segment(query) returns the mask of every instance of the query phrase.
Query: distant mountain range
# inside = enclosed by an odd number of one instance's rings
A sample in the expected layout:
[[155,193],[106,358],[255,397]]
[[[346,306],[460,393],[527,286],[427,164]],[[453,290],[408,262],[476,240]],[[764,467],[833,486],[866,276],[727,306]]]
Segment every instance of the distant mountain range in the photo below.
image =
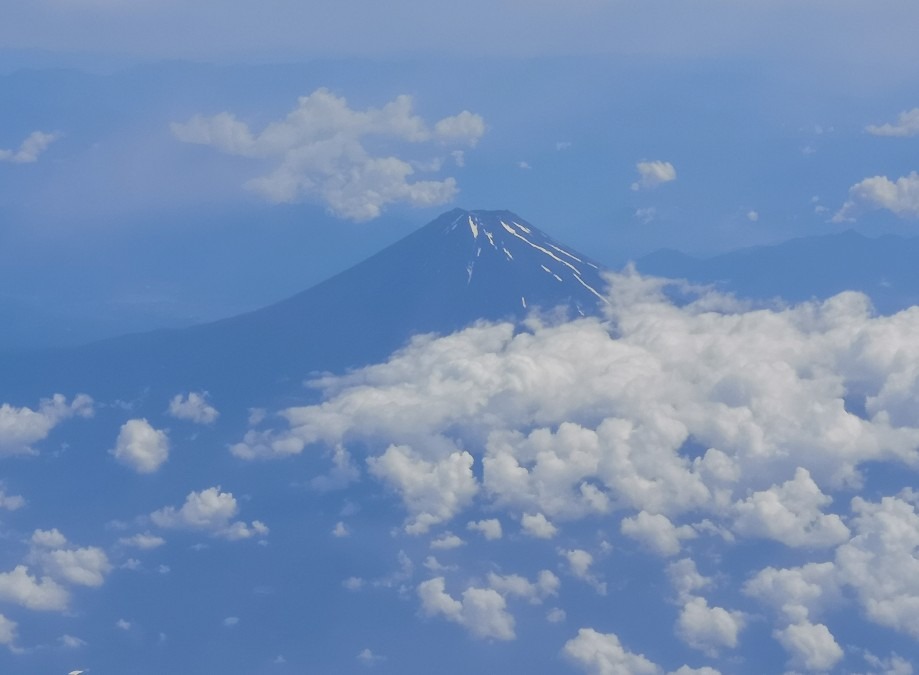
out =
[[302,390],[302,381],[316,371],[339,371],[380,360],[418,333],[449,333],[480,319],[521,319],[537,308],[549,310],[560,307],[570,316],[596,314],[606,301],[600,264],[549,237],[519,216],[507,211],[468,211],[456,209],[353,267],[293,297],[260,310],[228,319],[179,330],[148,332],[111,339],[75,348],[50,350],[0,357],[3,390],[13,383],[26,400],[55,391],[92,391],[96,396],[129,397],[144,389],[175,391],[189,389],[246,390],[251,398]]
[[[381,360],[419,333],[450,333],[477,320],[522,319],[537,308],[561,310],[570,317],[602,313],[606,285],[601,264],[557,241],[510,211],[466,211],[457,208],[353,267],[285,301],[232,318],[183,329],[144,332],[76,347],[0,355],[0,401],[12,398],[27,402],[57,391],[72,394],[80,390],[111,399],[206,388],[214,393],[246,391],[248,402],[303,395],[302,381],[320,371],[338,372]],[[872,239],[851,231],[834,235],[797,239],[778,245],[745,249],[703,260],[665,249],[639,259],[635,264],[642,273],[712,284],[746,298],[797,301],[827,297],[847,289],[867,292],[880,312],[892,312],[919,302],[919,240],[888,236]]]
[[872,239],[851,230],[843,233],[794,239],[777,245],[748,248],[704,259],[694,257],[672,250],[662,250],[636,260],[636,266],[641,273],[660,276],[684,278],[694,282],[715,284],[740,296],[756,299],[780,298],[789,302],[826,298],[846,290],[858,290],[870,296],[876,309],[882,313],[892,313],[919,302],[919,238],[906,238],[890,235]]

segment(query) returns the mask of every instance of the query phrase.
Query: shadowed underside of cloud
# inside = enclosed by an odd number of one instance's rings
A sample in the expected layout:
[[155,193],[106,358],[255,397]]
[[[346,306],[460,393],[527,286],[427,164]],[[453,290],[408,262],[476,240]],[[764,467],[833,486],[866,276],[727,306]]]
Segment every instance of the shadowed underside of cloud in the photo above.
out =
[[[276,166],[267,174],[251,179],[245,186],[272,203],[295,202],[307,199],[322,203],[335,215],[357,221],[373,220],[387,204],[404,203],[414,206],[432,206],[450,202],[459,193],[454,177],[435,180],[409,180],[419,170],[437,171],[456,146],[474,146],[485,132],[485,122],[480,116],[466,110],[430,125],[414,112],[412,97],[402,94],[381,108],[353,110],[346,100],[323,88],[310,94],[299,98],[297,107],[282,120],[270,123],[259,133],[253,133],[247,124],[226,111],[209,117],[196,116],[184,123],[173,123],[170,128],[177,139],[184,142],[210,146],[223,153],[272,163]],[[411,146],[433,146],[425,162],[416,162],[370,149],[381,145],[412,153]]]

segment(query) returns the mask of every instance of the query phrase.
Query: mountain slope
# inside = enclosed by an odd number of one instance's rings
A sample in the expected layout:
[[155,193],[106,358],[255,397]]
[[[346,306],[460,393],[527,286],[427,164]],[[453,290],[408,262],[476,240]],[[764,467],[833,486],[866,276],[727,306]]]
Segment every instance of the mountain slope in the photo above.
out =
[[49,351],[0,359],[3,384],[20,383],[29,391],[17,392],[28,398],[60,390],[88,390],[98,396],[130,396],[145,388],[155,390],[209,389],[215,392],[244,388],[253,396],[278,391],[299,391],[301,381],[314,371],[341,370],[381,359],[419,332],[450,333],[478,319],[519,319],[538,306],[547,310],[561,305],[571,315],[596,313],[602,305],[604,285],[599,264],[555,241],[513,213],[505,211],[464,211],[457,208],[361,263],[304,292],[269,307],[229,319],[177,331],[158,331],[113,339],[74,349]]

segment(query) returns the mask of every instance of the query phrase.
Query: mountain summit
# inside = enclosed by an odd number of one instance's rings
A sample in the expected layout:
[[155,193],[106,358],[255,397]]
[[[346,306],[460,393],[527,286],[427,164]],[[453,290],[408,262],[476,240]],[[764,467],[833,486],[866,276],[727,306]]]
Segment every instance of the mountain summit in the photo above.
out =
[[108,340],[73,349],[48,351],[0,364],[4,371],[16,373],[6,381],[35,383],[36,395],[46,395],[49,389],[60,390],[69,383],[102,394],[124,396],[141,387],[172,389],[202,388],[214,391],[243,387],[266,393],[285,389],[284,382],[296,386],[313,371],[338,371],[381,360],[417,333],[450,333],[478,320],[520,319],[538,307],[548,310],[561,306],[572,316],[597,314],[605,302],[601,265],[553,239],[509,211],[467,211],[456,208],[361,263],[301,293],[266,308],[231,318],[178,331],[158,331]]

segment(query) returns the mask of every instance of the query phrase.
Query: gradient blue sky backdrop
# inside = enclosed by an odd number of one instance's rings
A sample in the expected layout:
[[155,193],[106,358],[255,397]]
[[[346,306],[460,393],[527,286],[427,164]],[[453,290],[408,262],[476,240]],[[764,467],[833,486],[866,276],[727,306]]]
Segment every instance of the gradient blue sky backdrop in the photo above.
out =
[[[28,314],[43,305],[49,326],[67,324],[72,339],[93,323],[97,333],[214,318],[269,302],[306,287],[426,222],[447,207],[509,208],[599,259],[614,265],[664,246],[701,254],[855,227],[868,234],[912,233],[917,214],[915,169],[916,5],[910,2],[666,2],[476,2],[448,7],[419,2],[252,3],[42,0],[6,3],[0,29],[0,274],[6,303]],[[352,127],[331,147],[314,145],[332,132],[290,123],[286,140],[240,150],[181,129],[191,121],[230,119],[254,138],[298,109],[298,99],[325,91],[355,116],[404,101],[405,118],[428,129],[426,140],[391,128]],[[446,136],[433,131],[437,121],[467,112],[478,126]],[[364,174],[360,182],[336,185],[357,166]],[[382,193],[374,210],[361,214],[370,192]],[[79,304],[82,309],[68,323],[59,316]],[[278,188],[285,172],[300,188]]]
[[[231,673],[523,673],[716,675],[778,673],[913,673],[919,651],[919,494],[913,488],[919,460],[919,312],[874,315],[865,297],[854,293],[797,306],[759,305],[702,288],[670,287],[627,270],[613,278],[604,319],[477,325],[450,336],[417,340],[381,363],[313,379],[292,397],[175,382],[132,382],[123,398],[81,388],[24,394],[34,382],[0,377],[0,671],[4,673]],[[416,0],[3,0],[0,10],[0,348],[65,343],[234,315],[291,295],[364,258],[452,208],[509,209],[590,257],[616,267],[663,246],[701,255],[855,228],[864,234],[914,236],[919,215],[919,4],[912,0],[481,0],[441,4]],[[574,265],[528,242],[523,225],[491,225],[556,264]],[[316,374],[290,372],[285,386]],[[335,315],[295,319],[335,323]]]

